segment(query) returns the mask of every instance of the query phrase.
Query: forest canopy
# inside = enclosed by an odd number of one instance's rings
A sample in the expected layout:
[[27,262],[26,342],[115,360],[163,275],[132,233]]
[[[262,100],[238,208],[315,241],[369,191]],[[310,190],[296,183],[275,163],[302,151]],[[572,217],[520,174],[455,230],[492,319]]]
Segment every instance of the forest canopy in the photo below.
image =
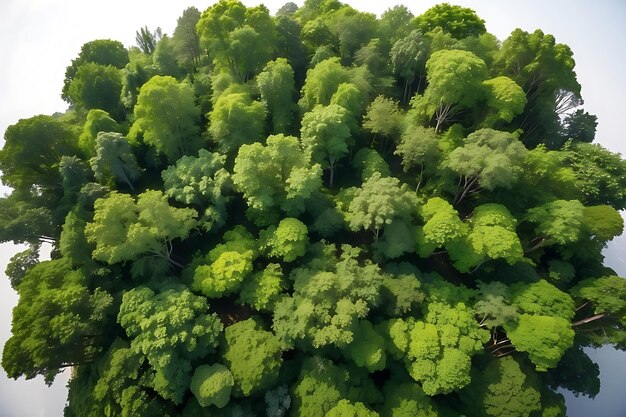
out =
[[[626,209],[626,160],[594,142],[597,118],[585,111],[572,50],[548,34],[515,29],[508,38],[498,41],[472,9],[442,3],[415,17],[404,5],[390,8],[379,17],[334,0],[306,0],[301,7],[288,2],[272,16],[265,6],[247,7],[238,0],[221,0],[202,11],[192,7],[182,11],[172,35],[138,24],[135,46],[104,38],[86,43],[67,67],[61,96],[68,104],[67,112],[21,119],[7,128],[0,154],[1,180],[13,190],[0,199],[0,240],[29,246],[11,259],[5,271],[20,300],[13,312],[12,335],[3,348],[2,365],[10,378],[43,376],[48,384],[65,368],[72,368],[65,417],[138,416],[317,417],[486,416],[553,417],[567,415],[559,388],[594,397],[599,391],[598,369],[581,348],[611,344],[626,350],[626,281],[603,264],[602,248],[625,229],[619,211]],[[52,245],[51,260],[39,260],[42,243]]]

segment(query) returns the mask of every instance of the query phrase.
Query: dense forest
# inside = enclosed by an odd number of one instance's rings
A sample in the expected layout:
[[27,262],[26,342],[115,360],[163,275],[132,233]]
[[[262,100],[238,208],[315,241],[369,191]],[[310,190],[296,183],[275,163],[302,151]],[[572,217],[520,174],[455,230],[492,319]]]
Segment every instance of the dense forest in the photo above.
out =
[[[87,42],[68,66],[61,95],[69,106],[67,112],[21,119],[6,130],[0,157],[1,180],[13,191],[0,199],[0,241],[29,245],[9,261],[6,273],[20,300],[13,313],[12,334],[3,350],[2,365],[11,378],[43,376],[49,384],[63,369],[72,369],[65,417],[249,417],[417,417],[460,416],[555,417],[567,415],[559,387],[593,397],[600,391],[599,370],[582,348],[610,344],[626,350],[626,282],[603,264],[602,248],[625,228],[619,210],[626,210],[626,160],[593,142],[598,119],[584,110],[572,49],[539,30],[530,33],[517,29],[501,42],[491,34],[473,10],[443,3],[416,17],[404,5],[389,9],[379,18],[334,0],[305,0],[302,7],[287,2],[273,17],[265,6],[247,7],[237,0],[221,0],[202,12],[193,7],[183,11],[171,36],[156,28],[140,27],[133,47],[106,38]],[[52,245],[51,260],[39,261],[43,243]]]

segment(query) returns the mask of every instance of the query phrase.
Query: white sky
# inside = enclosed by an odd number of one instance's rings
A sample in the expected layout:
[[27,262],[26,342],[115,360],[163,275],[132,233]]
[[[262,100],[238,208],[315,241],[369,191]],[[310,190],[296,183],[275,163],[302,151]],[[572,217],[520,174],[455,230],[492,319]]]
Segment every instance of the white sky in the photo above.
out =
[[[171,34],[182,11],[192,5],[203,11],[214,1],[173,0],[0,0],[0,132],[23,118],[65,110],[65,104],[60,98],[65,69],[76,56],[84,43],[96,39],[115,39],[129,46],[134,44],[135,31],[145,25],[152,29],[160,26],[165,33]],[[503,41],[516,26],[528,31],[539,28],[555,36],[557,42],[566,43],[573,49],[586,110],[598,116],[599,122],[597,141],[612,150],[626,154],[626,144],[622,132],[623,102],[626,95],[626,78],[624,74],[626,51],[626,2],[619,0],[449,0],[450,3],[473,8],[486,22],[487,29]],[[63,387],[67,380],[62,378],[49,390],[41,380],[8,382],[4,371],[0,371],[0,417],[42,416],[61,417],[65,397]],[[416,16],[438,2],[430,0],[410,1],[365,1],[343,0],[356,8],[379,14],[396,4],[405,4]],[[6,279],[0,278],[0,347],[9,336],[11,307],[18,301]],[[607,262],[626,276],[623,258],[626,246],[623,239],[609,251]],[[2,271],[16,249],[4,243],[0,248],[0,267]],[[264,1],[272,13],[287,1]],[[249,0],[243,2],[250,7],[261,2]],[[603,417],[617,417],[622,414],[606,415]]]

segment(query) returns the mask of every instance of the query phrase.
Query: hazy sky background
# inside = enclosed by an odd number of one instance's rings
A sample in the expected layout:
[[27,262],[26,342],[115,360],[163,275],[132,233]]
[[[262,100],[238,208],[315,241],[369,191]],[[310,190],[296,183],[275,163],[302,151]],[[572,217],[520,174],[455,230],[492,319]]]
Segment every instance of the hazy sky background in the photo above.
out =
[[[22,118],[65,110],[66,105],[60,98],[65,69],[78,54],[83,43],[97,39],[115,39],[129,46],[134,45],[135,31],[146,24],[151,29],[160,26],[166,34],[172,34],[178,18],[187,7],[192,6],[204,11],[214,1],[116,0],[99,1],[81,0],[0,0],[0,133]],[[449,3],[473,8],[486,22],[487,30],[503,41],[516,26],[530,32],[538,28],[555,36],[558,42],[568,44],[574,52],[578,79],[581,84],[585,110],[599,117],[597,141],[614,151],[626,154],[626,143],[623,132],[623,102],[626,97],[626,78],[624,74],[626,51],[626,3],[622,0],[450,0]],[[60,375],[52,388],[45,387],[41,378],[30,381],[9,381],[4,371],[0,369],[0,417],[61,417],[65,401],[67,376]],[[623,395],[626,355],[607,351],[606,355],[597,356],[602,373],[613,373],[615,385],[603,386],[595,404],[569,402],[568,416],[600,415],[604,417],[623,417],[626,413],[626,400]],[[416,16],[438,2],[429,0],[401,1],[365,1],[343,0],[358,9],[380,14],[393,5],[405,4]],[[4,345],[10,333],[11,308],[17,303],[17,296],[11,289],[6,278],[0,276],[0,346]],[[623,236],[607,250],[607,264],[626,277],[626,240]],[[8,260],[19,248],[3,243],[0,247],[0,268],[3,272]],[[285,1],[263,1],[273,14]],[[247,6],[256,5],[260,1],[243,1]],[[604,411],[598,413],[599,403],[603,404]]]

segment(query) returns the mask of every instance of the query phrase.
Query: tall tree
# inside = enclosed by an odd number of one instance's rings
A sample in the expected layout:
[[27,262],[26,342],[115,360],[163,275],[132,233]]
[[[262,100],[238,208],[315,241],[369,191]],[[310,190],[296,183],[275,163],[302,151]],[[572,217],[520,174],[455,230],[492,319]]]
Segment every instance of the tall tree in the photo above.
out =
[[109,181],[116,182],[123,182],[133,191],[133,182],[137,180],[141,173],[141,169],[137,163],[136,159],[126,138],[119,133],[109,132],[99,132],[96,141],[96,155],[90,159],[90,164],[97,181],[108,183]]
[[199,133],[200,112],[195,103],[192,88],[187,84],[178,82],[172,77],[155,76],[141,87],[134,111],[135,120],[129,133],[129,139],[136,141],[142,140],[146,144],[154,146],[159,154],[164,154],[171,164],[186,154],[196,152],[200,147],[202,143]]

